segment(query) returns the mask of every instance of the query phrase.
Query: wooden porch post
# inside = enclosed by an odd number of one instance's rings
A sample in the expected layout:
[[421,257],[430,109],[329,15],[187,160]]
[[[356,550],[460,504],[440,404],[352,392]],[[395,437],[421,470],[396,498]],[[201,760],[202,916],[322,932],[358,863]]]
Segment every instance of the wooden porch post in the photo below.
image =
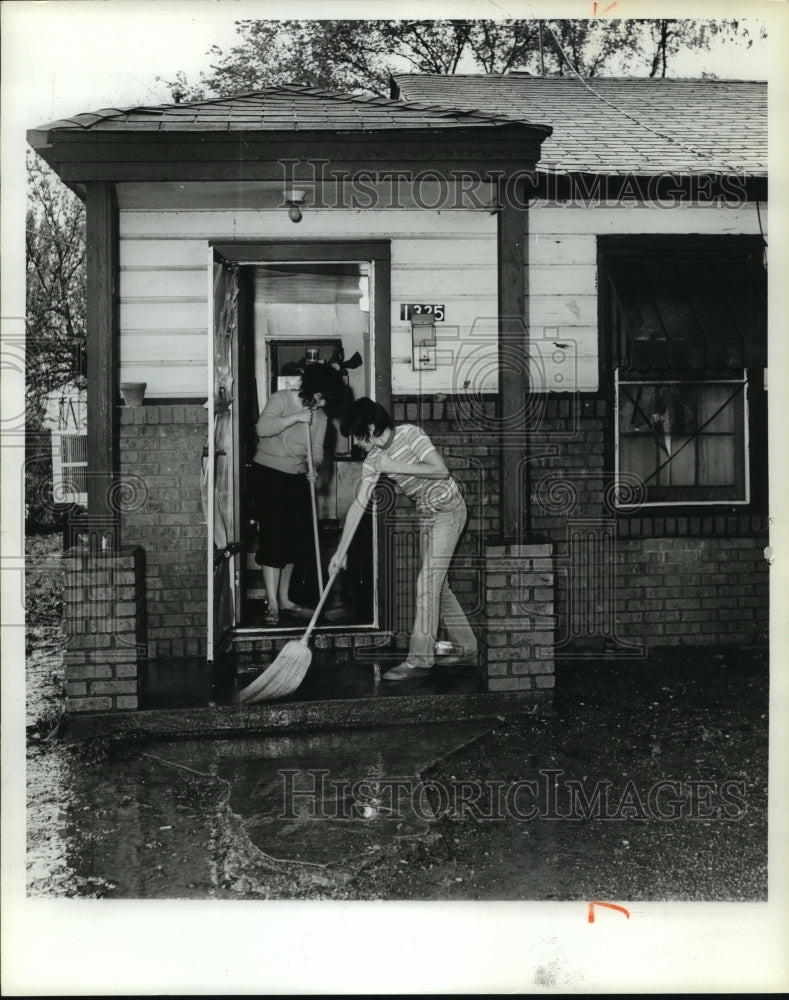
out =
[[528,283],[527,265],[528,213],[522,202],[523,185],[520,180],[517,195],[512,180],[508,187],[502,179],[499,184],[498,239],[499,383],[497,415],[500,432],[500,519],[502,542],[523,543],[526,533],[526,506],[528,502],[521,485],[527,436],[524,414],[526,394],[529,390],[527,309]]
[[91,517],[111,517],[115,514],[108,492],[118,469],[118,420],[116,404],[119,392],[118,279],[118,210],[114,183],[88,182],[86,186],[86,314],[88,357],[87,364],[88,472],[88,512]]

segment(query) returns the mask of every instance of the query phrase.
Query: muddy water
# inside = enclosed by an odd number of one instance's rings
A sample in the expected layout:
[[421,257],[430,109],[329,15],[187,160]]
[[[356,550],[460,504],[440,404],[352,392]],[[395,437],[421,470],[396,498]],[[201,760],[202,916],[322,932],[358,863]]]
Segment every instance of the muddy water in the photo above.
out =
[[[519,899],[764,900],[767,889],[768,670],[764,651],[729,650],[650,657],[646,664],[572,664],[558,673],[555,712],[546,718],[517,717],[480,733],[473,727],[413,727],[326,735],[149,744],[104,756],[100,745],[72,748],[61,742],[31,741],[29,752],[29,884],[31,894],[123,898]],[[582,784],[586,794],[610,784],[614,806],[633,788],[637,802],[649,804],[650,790],[662,782],[678,783],[698,808],[672,818],[616,807],[611,817],[484,820],[447,813],[434,820],[372,808],[370,816],[348,822],[334,814],[348,792],[318,795],[324,817],[283,812],[283,771],[297,772],[302,783],[309,767],[342,779],[424,776],[448,788],[456,779],[515,783],[551,772]],[[724,809],[709,810],[693,789],[711,785],[713,798],[734,781],[743,807],[732,816]]]
[[[394,727],[380,731],[294,737],[157,743],[100,759],[100,747],[69,754],[65,747],[39,748],[31,754],[28,879],[30,894],[127,898],[213,898],[264,897],[286,891],[289,896],[320,884],[338,884],[337,877],[321,879],[321,870],[333,865],[362,865],[394,840],[429,835],[431,820],[428,802],[418,816],[410,811],[395,816],[374,798],[377,783],[388,777],[419,779],[418,773],[491,729],[482,723],[427,727],[417,734],[412,727]],[[351,783],[362,781],[361,791],[351,792]]]

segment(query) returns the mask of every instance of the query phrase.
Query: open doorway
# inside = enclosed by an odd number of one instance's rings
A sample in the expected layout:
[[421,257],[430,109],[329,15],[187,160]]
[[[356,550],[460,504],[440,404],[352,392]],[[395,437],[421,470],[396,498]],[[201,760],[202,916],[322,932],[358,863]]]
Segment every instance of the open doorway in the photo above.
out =
[[[257,438],[254,428],[259,415],[275,392],[299,389],[301,373],[308,364],[330,364],[341,372],[349,397],[375,396],[374,327],[370,320],[375,266],[369,261],[272,261],[244,266],[247,306],[242,339],[240,379],[244,382],[240,431],[242,555],[237,586],[239,613],[236,624],[242,629],[266,629],[266,594],[262,569],[256,557],[261,514],[255,508],[251,491],[246,487]],[[362,455],[342,433],[337,416],[328,425],[316,489],[319,545],[324,583],[328,578],[328,563],[337,543],[361,468]],[[376,627],[378,623],[377,601],[376,528],[374,518],[368,514],[360,527],[349,554],[347,570],[337,579],[321,619],[321,626],[332,629]],[[318,575],[314,557],[294,565],[289,597],[298,604],[313,608],[319,597]],[[312,536],[312,525],[307,521],[301,529]],[[276,628],[289,627],[284,620]]]

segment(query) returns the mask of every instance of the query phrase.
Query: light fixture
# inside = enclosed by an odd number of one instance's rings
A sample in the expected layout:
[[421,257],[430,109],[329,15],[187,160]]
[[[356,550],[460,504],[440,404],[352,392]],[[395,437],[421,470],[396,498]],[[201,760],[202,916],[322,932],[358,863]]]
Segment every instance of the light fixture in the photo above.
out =
[[300,207],[304,201],[306,193],[304,190],[294,189],[287,192],[285,200],[289,207],[288,214],[291,221],[297,223],[301,221],[302,217],[302,213]]

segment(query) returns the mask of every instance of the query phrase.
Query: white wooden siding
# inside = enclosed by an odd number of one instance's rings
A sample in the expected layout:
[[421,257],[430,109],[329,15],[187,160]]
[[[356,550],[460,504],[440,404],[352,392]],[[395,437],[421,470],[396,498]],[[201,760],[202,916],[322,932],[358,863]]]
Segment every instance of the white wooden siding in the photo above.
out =
[[[121,380],[148,382],[147,397],[202,396],[206,394],[207,279],[205,273],[208,240],[269,239],[392,240],[391,302],[393,391],[401,393],[451,391],[456,384],[456,367],[479,317],[495,317],[497,297],[496,258],[496,218],[485,212],[386,211],[386,212],[305,209],[303,221],[296,227],[282,210],[120,211],[120,267]],[[434,302],[446,305],[446,321],[437,325],[442,336],[452,339],[453,349],[443,354],[447,361],[434,372],[413,372],[411,364],[411,324],[400,320],[400,302]],[[498,385],[495,367],[487,366],[477,391],[495,391]],[[496,353],[495,336],[486,347],[494,358]]]
[[[581,391],[594,391],[598,388],[597,269],[597,237],[603,235],[680,234],[726,235],[759,234],[759,222],[755,205],[729,208],[715,206],[638,207],[574,206],[563,207],[539,202],[531,211],[529,221],[529,323],[532,353],[541,355],[547,388],[568,388],[568,371]],[[570,345],[566,350],[553,350],[556,343]],[[762,223],[766,226],[766,212],[762,207]]]
[[[306,206],[301,224],[291,224],[283,208],[120,210],[121,381],[147,381],[149,397],[203,397],[207,392],[206,354],[208,321],[206,261],[208,240],[260,239],[341,240],[391,239],[391,250],[392,390],[397,393],[431,393],[468,387],[483,392],[497,389],[497,277],[496,218],[484,211],[320,210]],[[547,390],[598,389],[596,246],[597,235],[689,233],[710,234],[759,234],[755,205],[733,209],[715,206],[633,207],[559,206],[538,202],[529,216],[529,335],[533,380]],[[400,303],[431,302],[444,304],[447,318],[437,325],[440,364],[435,372],[412,371],[410,323],[400,321]]]

